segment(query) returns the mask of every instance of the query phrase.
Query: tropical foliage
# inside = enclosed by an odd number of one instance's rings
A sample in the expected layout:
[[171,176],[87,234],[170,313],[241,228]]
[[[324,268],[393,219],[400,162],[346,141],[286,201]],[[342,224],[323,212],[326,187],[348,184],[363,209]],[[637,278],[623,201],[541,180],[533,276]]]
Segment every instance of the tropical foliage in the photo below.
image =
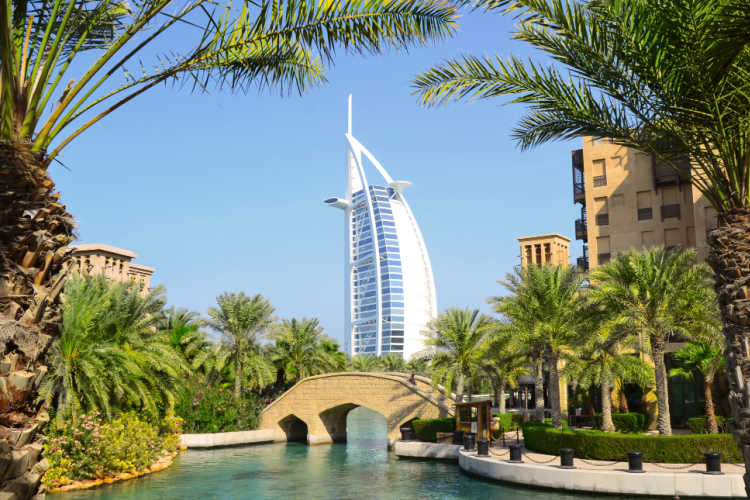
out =
[[319,320],[305,318],[301,320],[293,318],[289,320],[283,320],[272,336],[275,340],[275,345],[273,351],[273,359],[278,369],[282,370],[286,382],[296,382],[303,378],[325,372],[338,366],[338,360],[333,356],[323,343],[323,329],[319,324]]

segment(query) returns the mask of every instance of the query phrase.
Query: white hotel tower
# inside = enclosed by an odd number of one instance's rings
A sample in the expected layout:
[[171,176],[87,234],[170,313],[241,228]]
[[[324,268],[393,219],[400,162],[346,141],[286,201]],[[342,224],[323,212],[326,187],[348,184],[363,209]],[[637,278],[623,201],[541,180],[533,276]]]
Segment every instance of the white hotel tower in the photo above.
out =
[[[348,108],[346,179],[346,194],[344,198],[327,198],[325,204],[342,209],[345,214],[346,255],[345,260],[346,297],[345,350],[352,355],[365,354],[378,355],[392,353],[399,353],[406,359],[425,348],[423,335],[429,321],[437,315],[436,295],[433,275],[428,253],[419,228],[402,192],[411,182],[395,181],[377,160],[352,134],[352,107],[350,94]],[[365,158],[373,165],[384,181],[381,185],[368,183],[365,171]]]

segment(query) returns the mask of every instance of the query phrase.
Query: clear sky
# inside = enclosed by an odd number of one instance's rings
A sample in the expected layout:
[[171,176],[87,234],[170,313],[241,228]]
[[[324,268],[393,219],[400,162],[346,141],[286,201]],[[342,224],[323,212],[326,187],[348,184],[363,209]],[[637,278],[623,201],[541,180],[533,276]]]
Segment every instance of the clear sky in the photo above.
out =
[[[570,151],[581,146],[579,141],[553,143],[522,153],[509,136],[513,125],[523,112],[522,106],[503,106],[500,100],[450,104],[446,107],[427,109],[418,106],[411,87],[412,77],[444,58],[461,54],[513,54],[538,57],[524,45],[510,39],[513,20],[496,15],[474,14],[462,18],[458,35],[434,46],[364,57],[339,53],[325,85],[300,96],[282,97],[266,93],[200,95],[169,87],[155,89],[94,127],[66,150],[62,160],[72,171],[53,164],[52,175],[79,227],[80,243],[105,243],[136,251],[138,263],[157,268],[152,283],[166,285],[169,303],[205,313],[222,291],[259,292],[270,299],[280,317],[319,317],[328,335],[342,340],[344,319],[343,212],[323,205],[324,197],[344,195],[346,96],[354,94],[353,133],[395,177],[414,183],[405,193],[420,226],[433,264],[439,307],[479,307],[490,313],[486,298],[502,292],[497,282],[519,262],[518,236],[555,231],[571,237],[578,212],[572,202]],[[580,255],[580,242],[574,242],[570,259]]]

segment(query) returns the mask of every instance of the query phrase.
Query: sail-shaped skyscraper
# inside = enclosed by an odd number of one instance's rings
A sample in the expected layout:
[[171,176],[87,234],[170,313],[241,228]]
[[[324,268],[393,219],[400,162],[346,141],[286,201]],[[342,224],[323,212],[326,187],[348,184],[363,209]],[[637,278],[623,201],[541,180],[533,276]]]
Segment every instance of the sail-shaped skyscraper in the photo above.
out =
[[[377,160],[352,134],[352,103],[350,94],[348,105],[348,126],[346,135],[346,195],[342,198],[334,197],[325,199],[325,204],[344,210],[345,216],[345,278],[346,282],[345,327],[345,350],[352,355],[367,354],[376,355],[396,353],[407,359],[424,348],[424,333],[430,320],[437,315],[436,291],[429,256],[420,230],[402,191],[412,184],[406,181],[395,181]],[[383,179],[379,184],[368,184],[365,166],[366,159]]]

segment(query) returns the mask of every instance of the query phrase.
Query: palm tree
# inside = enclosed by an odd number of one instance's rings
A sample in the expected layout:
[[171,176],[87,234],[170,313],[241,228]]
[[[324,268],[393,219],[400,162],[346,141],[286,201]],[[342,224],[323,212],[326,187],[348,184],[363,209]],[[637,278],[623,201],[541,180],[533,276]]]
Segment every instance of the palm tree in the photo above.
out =
[[431,377],[431,371],[430,362],[429,358],[424,355],[415,355],[407,362],[405,368],[405,372],[418,374],[427,377]]
[[681,365],[670,370],[669,375],[691,379],[697,370],[703,377],[706,416],[709,433],[719,433],[712,393],[712,386],[716,374],[724,367],[723,346],[719,339],[715,337],[707,336],[690,342],[672,357]]
[[456,401],[463,401],[466,380],[471,378],[477,369],[481,358],[481,348],[486,336],[496,325],[495,321],[490,317],[479,313],[478,309],[465,309],[449,308],[430,323],[429,330],[426,334],[426,345],[436,350],[431,356],[432,378],[434,384],[443,384],[447,393],[450,393],[454,380],[456,383]]
[[378,356],[364,354],[360,354],[352,357],[350,360],[350,369],[359,372],[381,371],[381,366]]
[[241,395],[243,376],[246,368],[252,369],[255,375],[264,375],[268,373],[268,368],[261,362],[266,358],[258,357],[260,349],[259,338],[274,321],[272,315],[274,310],[269,301],[259,294],[249,297],[242,292],[238,293],[225,293],[217,297],[218,308],[209,308],[208,313],[209,319],[208,324],[222,334],[222,342],[226,355],[233,365],[234,375],[234,396],[239,399]]
[[323,336],[321,340],[321,344],[329,356],[330,364],[327,368],[328,371],[335,372],[345,371],[347,367],[347,356],[340,348],[339,344],[335,341],[327,337]]
[[171,307],[164,312],[157,326],[164,336],[166,342],[176,350],[181,353],[192,369],[200,369],[210,356],[211,343],[207,339],[205,333],[200,330],[204,323],[198,313],[182,308]]
[[681,335],[689,338],[710,327],[715,300],[711,285],[711,273],[707,266],[695,264],[695,252],[687,250],[668,250],[662,247],[639,252],[635,251],[619,255],[616,259],[592,271],[592,281],[597,284],[592,294],[608,310],[618,312],[620,326],[639,333],[647,344],[654,362],[658,409],[658,429],[661,434],[671,434],[667,379],[664,357],[666,345],[672,335]]
[[522,346],[518,343],[511,326],[506,324],[504,328],[498,328],[485,342],[481,363],[482,370],[489,375],[493,387],[495,403],[501,413],[506,412],[505,399],[505,390],[507,386],[516,386],[518,376],[527,375],[529,361]]
[[[750,268],[743,263],[750,261],[750,144],[747,140],[747,117],[750,112],[750,36],[750,17],[745,0],[708,0],[699,2],[611,0],[592,2],[567,0],[477,0],[474,5],[492,10],[515,10],[521,21],[515,37],[547,53],[556,64],[525,62],[517,58],[468,57],[450,60],[418,77],[415,86],[422,102],[433,104],[454,98],[510,96],[513,102],[527,103],[531,109],[512,134],[524,149],[552,140],[586,135],[611,139],[614,143],[646,152],[685,175],[685,164],[692,168],[690,180],[718,212],[718,227],[709,234],[709,263],[714,270],[724,328],[731,408],[736,424],[735,436],[741,448],[750,445],[750,417],[750,399],[743,388],[750,386],[750,372],[740,369],[750,361],[746,347],[750,333],[750,311],[745,284]],[[750,467],[750,453],[745,460]]]
[[407,371],[407,364],[401,355],[396,353],[390,353],[384,355],[380,357],[380,364],[383,370],[387,372],[403,372]]
[[583,329],[584,334],[577,340],[575,361],[569,359],[569,363],[566,367],[574,376],[578,384],[582,387],[598,386],[600,390],[602,413],[602,431],[607,432],[615,432],[615,427],[612,418],[612,389],[616,384],[635,383],[643,387],[651,384],[654,378],[653,369],[637,355],[640,344],[636,335],[619,321],[619,316],[613,312],[597,306],[598,289],[594,288],[588,296],[594,304],[587,312],[587,320]]
[[562,426],[562,418],[560,388],[560,363],[564,354],[571,346],[583,323],[582,311],[585,303],[581,290],[583,276],[573,268],[547,265],[543,266],[532,266],[522,269],[516,268],[515,272],[499,283],[512,292],[509,296],[490,299],[495,305],[495,310],[505,316],[523,338],[523,342],[536,354],[537,368],[537,384],[541,376],[540,364],[542,352],[548,363],[549,375],[548,387],[552,413],[552,424],[557,427]]
[[63,320],[60,337],[52,343],[48,357],[50,369],[39,390],[39,400],[56,405],[58,423],[69,417],[76,418],[79,413],[97,410],[110,417],[117,411],[130,408],[157,415],[159,406],[171,407],[182,384],[187,368],[182,358],[154,328],[164,303],[162,289],[157,288],[145,296],[141,295],[139,287],[132,283],[115,284],[100,276],[71,279],[67,284],[62,299]]
[[284,320],[277,328],[272,337],[276,340],[273,352],[273,360],[284,373],[284,379],[288,382],[296,383],[303,378],[322,373],[335,363],[322,342],[323,336],[323,329],[316,318],[298,320],[294,318],[290,320]]

